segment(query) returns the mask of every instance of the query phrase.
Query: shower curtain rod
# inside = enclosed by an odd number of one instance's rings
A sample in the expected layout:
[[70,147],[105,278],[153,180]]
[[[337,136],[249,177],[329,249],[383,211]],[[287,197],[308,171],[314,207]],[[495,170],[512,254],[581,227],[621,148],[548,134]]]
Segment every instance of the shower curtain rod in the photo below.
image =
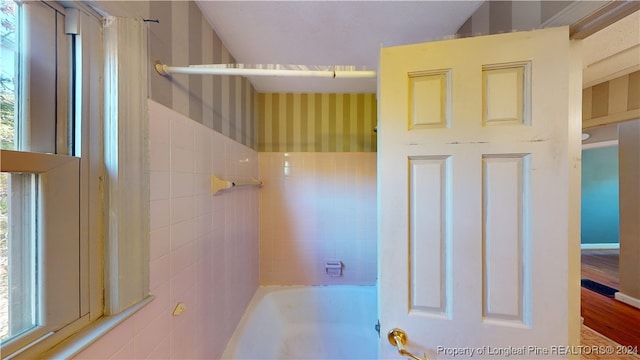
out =
[[337,78],[349,78],[353,79],[362,78],[376,78],[377,74],[376,71],[366,70],[311,70],[289,69],[238,68],[226,67],[221,67],[222,64],[204,65],[193,65],[186,67],[181,67],[169,66],[165,64],[156,63],[154,67],[157,72],[163,76],[168,76],[172,74],[212,75],[229,75],[252,76],[272,76],[295,77],[314,77]]

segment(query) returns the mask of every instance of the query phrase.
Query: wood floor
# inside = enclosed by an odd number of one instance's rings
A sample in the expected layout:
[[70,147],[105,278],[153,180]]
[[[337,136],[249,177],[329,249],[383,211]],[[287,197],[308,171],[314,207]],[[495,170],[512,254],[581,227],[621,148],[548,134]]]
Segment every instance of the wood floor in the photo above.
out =
[[[622,345],[631,346],[637,346],[640,350],[640,310],[618,301],[592,291],[581,288],[581,313],[584,319],[584,325]],[[582,250],[582,259],[581,275],[583,279],[589,279],[617,289],[619,288],[618,263],[618,250]]]
[[[596,351],[580,351],[580,360],[609,360],[613,359],[620,360],[640,360],[640,356],[632,353],[630,354],[619,351],[616,354],[616,350],[623,350],[625,349],[620,347],[620,345],[587,327],[583,325],[581,331],[581,345],[589,348],[590,349],[599,349]],[[608,350],[600,351],[600,349],[614,349],[614,354],[608,354]]]

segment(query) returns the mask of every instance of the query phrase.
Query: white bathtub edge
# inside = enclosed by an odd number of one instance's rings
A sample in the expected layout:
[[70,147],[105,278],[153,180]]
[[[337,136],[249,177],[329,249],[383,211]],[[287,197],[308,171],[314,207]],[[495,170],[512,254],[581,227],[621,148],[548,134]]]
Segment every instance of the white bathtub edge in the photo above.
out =
[[[334,290],[338,288],[359,288],[372,292],[373,299],[376,299],[376,285],[314,285],[310,286],[300,285],[291,286],[271,285],[264,285],[258,287],[237,325],[222,354],[221,359],[254,359],[256,349],[268,359],[276,358],[268,355],[274,353],[273,346],[281,346],[281,340],[291,323],[291,319],[287,319],[292,311],[299,311],[288,302],[282,302],[281,295],[292,290],[296,291],[293,296],[294,300],[299,294],[297,290],[313,289],[313,293],[323,288],[330,288]],[[377,313],[373,313],[368,317],[366,326],[371,323],[372,332]],[[322,310],[334,305],[322,302],[314,303]],[[256,332],[255,322],[262,324],[269,324],[269,326],[258,327],[260,331]],[[314,323],[318,319],[305,319]],[[340,312],[341,308],[337,306],[336,311]],[[268,316],[278,314],[284,316]]]
[[267,285],[259,285],[249,304],[243,314],[230,339],[226,345],[220,359],[236,359],[237,344],[242,337],[244,331],[253,314],[255,309],[262,301],[265,296],[272,292],[280,290],[284,288],[303,288],[307,286],[289,286]]

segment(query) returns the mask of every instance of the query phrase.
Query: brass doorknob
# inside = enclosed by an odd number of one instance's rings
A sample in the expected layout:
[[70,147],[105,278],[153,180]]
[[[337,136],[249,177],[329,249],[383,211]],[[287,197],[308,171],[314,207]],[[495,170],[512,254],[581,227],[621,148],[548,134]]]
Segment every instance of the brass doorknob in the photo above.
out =
[[403,330],[398,328],[395,328],[388,332],[388,340],[392,346],[396,347],[400,355],[404,356],[409,357],[415,360],[429,360],[426,354],[423,358],[417,357],[419,356],[414,355],[405,349],[404,345],[406,345],[408,338],[406,334]]

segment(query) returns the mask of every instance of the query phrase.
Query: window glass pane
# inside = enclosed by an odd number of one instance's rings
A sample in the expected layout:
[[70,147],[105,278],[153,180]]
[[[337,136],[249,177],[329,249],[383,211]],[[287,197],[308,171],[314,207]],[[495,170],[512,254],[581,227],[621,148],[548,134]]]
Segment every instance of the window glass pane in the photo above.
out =
[[17,136],[16,125],[14,121],[16,110],[16,84],[18,44],[17,34],[18,22],[18,7],[14,1],[0,0],[0,104],[1,108],[0,115],[0,149],[16,149],[17,141]]
[[22,174],[0,173],[0,338],[2,342],[15,337],[35,327],[38,321],[38,292],[36,272],[37,264],[36,234],[37,174]]

